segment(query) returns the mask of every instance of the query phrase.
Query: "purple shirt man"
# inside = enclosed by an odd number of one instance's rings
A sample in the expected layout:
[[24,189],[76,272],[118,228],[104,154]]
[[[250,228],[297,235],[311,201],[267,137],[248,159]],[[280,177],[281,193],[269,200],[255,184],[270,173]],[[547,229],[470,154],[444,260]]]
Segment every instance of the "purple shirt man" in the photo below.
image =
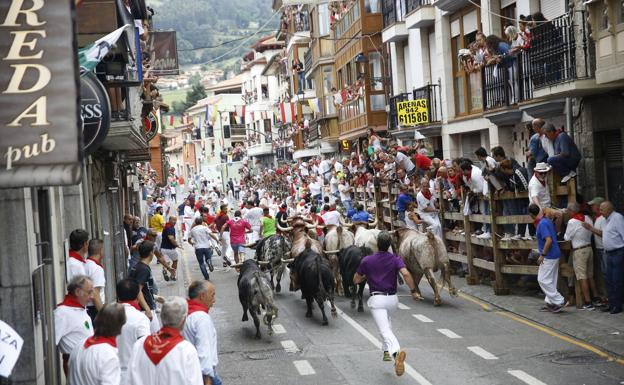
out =
[[396,277],[400,270],[405,267],[403,260],[397,255],[384,251],[380,251],[371,255],[364,257],[357,270],[358,274],[366,276],[370,291],[372,293],[378,292],[390,294],[395,294],[397,290],[397,281]]

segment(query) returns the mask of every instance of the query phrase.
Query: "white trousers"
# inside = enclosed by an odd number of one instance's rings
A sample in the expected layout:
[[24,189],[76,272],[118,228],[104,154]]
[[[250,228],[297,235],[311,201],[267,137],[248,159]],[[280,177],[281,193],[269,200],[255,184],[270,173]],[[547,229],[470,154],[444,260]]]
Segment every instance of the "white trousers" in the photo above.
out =
[[384,295],[377,295],[369,297],[367,304],[377,326],[380,334],[383,341],[382,346],[383,351],[388,351],[392,355],[396,353],[401,349],[398,341],[391,328],[391,322],[390,315],[398,309],[398,299],[397,295],[386,296]]
[[183,221],[185,226],[185,230],[184,232],[183,239],[184,241],[188,240],[190,233],[191,228],[193,223],[193,219],[184,219]]
[[544,259],[542,264],[539,266],[537,279],[540,286],[545,295],[545,302],[548,304],[562,306],[565,302],[565,298],[557,291],[557,284],[559,268],[559,259]]

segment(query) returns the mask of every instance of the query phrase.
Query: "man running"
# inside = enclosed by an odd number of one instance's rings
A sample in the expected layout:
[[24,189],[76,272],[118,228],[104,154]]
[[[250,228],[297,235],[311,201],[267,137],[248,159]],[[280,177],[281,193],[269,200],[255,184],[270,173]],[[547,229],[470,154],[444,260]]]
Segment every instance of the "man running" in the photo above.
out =
[[394,357],[395,365],[395,372],[397,376],[402,376],[405,370],[404,363],[406,356],[406,352],[400,349],[398,340],[392,331],[390,316],[398,307],[397,286],[396,274],[400,272],[405,282],[411,290],[412,296],[416,301],[419,297],[414,282],[403,261],[399,256],[388,252],[391,245],[391,235],[386,231],[381,231],[377,238],[378,252],[363,258],[354,277],[353,281],[356,285],[366,280],[369,286],[370,294],[367,304],[378,328],[383,341],[382,347],[384,352],[383,361],[391,361]]

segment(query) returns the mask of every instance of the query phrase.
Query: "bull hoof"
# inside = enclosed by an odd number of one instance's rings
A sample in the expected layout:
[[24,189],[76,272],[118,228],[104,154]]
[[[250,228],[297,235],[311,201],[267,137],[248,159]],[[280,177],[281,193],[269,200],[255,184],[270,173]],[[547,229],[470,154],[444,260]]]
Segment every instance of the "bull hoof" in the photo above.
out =
[[261,339],[261,336],[258,332],[255,336],[255,339]]
[[362,305],[359,305],[357,311],[360,312],[364,312],[364,309]]
[[275,288],[275,292],[278,293],[282,292],[281,291],[281,285],[278,283]]
[[440,298],[435,298],[434,301],[434,306],[440,306],[442,302]]
[[452,295],[450,296],[456,297],[458,296],[458,292],[456,288],[453,288],[449,290],[449,293]]
[[273,331],[272,329],[269,329],[267,333],[268,333],[269,336],[272,336],[274,332]]
[[328,326],[328,321],[327,320],[323,320],[322,322],[322,326]]
[[242,322],[248,321],[248,318],[247,314],[244,314],[242,318]]
[[356,306],[355,302],[351,302],[350,307],[351,305],[351,307],[353,310]]
[[305,317],[307,318],[311,318],[312,316],[312,312],[306,312]]
[[336,310],[335,309],[331,311],[332,318],[337,318],[338,315]]

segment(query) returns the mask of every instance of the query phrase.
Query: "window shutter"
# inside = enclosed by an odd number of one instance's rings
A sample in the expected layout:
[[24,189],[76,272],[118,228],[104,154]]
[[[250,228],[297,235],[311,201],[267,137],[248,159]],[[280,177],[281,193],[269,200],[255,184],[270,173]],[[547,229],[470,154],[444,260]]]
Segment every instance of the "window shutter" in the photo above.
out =
[[561,16],[566,13],[566,4],[567,0],[542,0],[540,6],[541,11],[544,15],[546,19],[550,20]]

